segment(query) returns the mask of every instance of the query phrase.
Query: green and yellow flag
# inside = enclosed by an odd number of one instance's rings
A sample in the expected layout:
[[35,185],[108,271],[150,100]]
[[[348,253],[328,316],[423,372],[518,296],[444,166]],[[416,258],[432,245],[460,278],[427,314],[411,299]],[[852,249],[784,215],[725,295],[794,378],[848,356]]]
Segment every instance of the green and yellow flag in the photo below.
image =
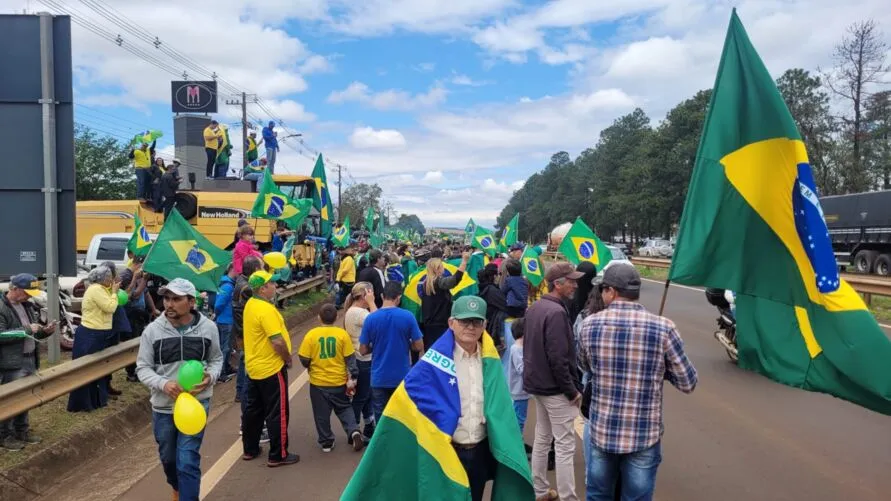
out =
[[350,233],[351,235],[349,215],[347,215],[343,224],[335,230],[332,236],[332,242],[334,246],[344,248],[349,246],[350,242]]
[[739,366],[765,375],[782,383],[808,390],[828,393],[891,416],[891,344],[857,293],[840,279],[804,144],[790,112],[734,11],[731,19],[683,213],[678,240],[669,277],[677,283],[729,289],[737,293]]
[[474,233],[476,230],[476,225],[471,217],[465,227],[464,232],[469,235]]
[[323,237],[331,236],[333,220],[333,209],[324,166],[323,157],[319,154],[311,176],[314,180],[315,184],[315,188],[313,191],[313,204],[320,214],[321,232]]
[[573,265],[577,265],[585,261],[590,262],[595,265],[598,271],[603,270],[607,263],[612,260],[612,254],[602,241],[598,238],[591,228],[587,226],[579,216],[567,233],[558,249]]
[[474,248],[478,248],[488,255],[492,257],[495,253],[497,248],[497,244],[491,231],[482,227],[482,226],[477,225],[471,241],[471,246]]
[[134,214],[135,224],[134,230],[128,242],[127,247],[129,251],[133,252],[134,256],[143,256],[147,254],[151,248],[152,244],[151,237],[138,215],[139,214]]
[[533,287],[538,287],[544,276],[544,269],[538,253],[533,250],[533,248],[527,245],[521,257],[522,271],[523,275]]
[[174,208],[169,215],[146,259],[143,267],[146,272],[171,280],[175,278],[183,278],[192,282],[199,291],[216,291],[220,280],[232,258],[231,253],[218,248],[188,223]]
[[518,241],[518,235],[519,213],[517,213],[504,228],[503,234],[499,244],[503,245],[507,249]]
[[292,199],[280,191],[274,182],[271,175],[263,175],[261,185],[251,213],[252,217],[285,221],[291,230],[298,230],[305,219],[310,213],[312,206],[312,199]]
[[[454,359],[455,335],[448,329],[425,353],[413,367],[391,397],[375,430],[375,435],[341,497],[341,501],[359,501],[389,499],[403,501],[426,500],[469,501],[471,497],[468,476],[452,444],[452,437],[462,413]],[[498,353],[490,336],[484,332],[481,345],[483,388],[483,409],[488,440],[485,444],[494,458],[492,496],[493,501],[531,500],[535,498],[530,467],[525,454],[522,437],[511,402],[510,394]],[[470,296],[469,301],[483,301],[479,297]]]

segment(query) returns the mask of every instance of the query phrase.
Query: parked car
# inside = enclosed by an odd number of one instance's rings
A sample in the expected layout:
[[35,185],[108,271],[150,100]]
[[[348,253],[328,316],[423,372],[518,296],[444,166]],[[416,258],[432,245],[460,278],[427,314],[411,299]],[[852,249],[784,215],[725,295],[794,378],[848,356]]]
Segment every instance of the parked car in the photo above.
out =
[[623,265],[635,267],[632,262],[620,247],[613,245],[605,245],[610,251],[612,255],[612,260],[605,265],[602,270],[598,270],[598,276],[602,275],[604,271],[616,265],[620,266]]
[[673,255],[674,248],[670,241],[659,239],[648,239],[643,246],[638,249],[638,255],[642,257],[669,258]]

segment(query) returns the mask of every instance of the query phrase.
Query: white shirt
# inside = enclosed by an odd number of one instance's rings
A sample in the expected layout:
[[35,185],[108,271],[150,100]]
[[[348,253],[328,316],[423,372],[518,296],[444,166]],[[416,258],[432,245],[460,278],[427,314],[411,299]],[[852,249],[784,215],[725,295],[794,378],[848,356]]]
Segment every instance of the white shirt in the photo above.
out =
[[368,310],[355,306],[348,309],[344,317],[345,330],[349,333],[354,346],[356,361],[368,361],[372,360],[372,354],[365,355],[359,354],[359,340],[366,317],[370,314]]
[[470,355],[456,343],[454,353],[454,357],[461,407],[461,416],[453,436],[454,443],[469,445],[476,444],[485,439],[487,435],[486,422],[484,414],[484,385],[481,355],[481,349],[479,345],[475,354]]
[[386,284],[387,282],[386,276],[384,272],[384,271],[379,268],[375,267],[375,271],[376,270],[380,277],[382,286]]

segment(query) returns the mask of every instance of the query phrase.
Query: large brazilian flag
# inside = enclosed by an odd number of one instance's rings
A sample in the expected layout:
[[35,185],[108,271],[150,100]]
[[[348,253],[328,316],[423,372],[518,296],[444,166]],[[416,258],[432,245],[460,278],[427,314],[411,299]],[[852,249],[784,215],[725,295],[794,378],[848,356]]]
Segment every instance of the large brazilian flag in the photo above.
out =
[[[342,496],[341,501],[358,501],[388,499],[403,501],[437,500],[448,501],[470,501],[470,493],[467,475],[450,441],[460,418],[460,400],[453,357],[455,343],[453,331],[448,330],[422,357],[395,392],[386,407],[368,448]],[[491,499],[495,501],[534,500],[530,468],[500,360],[490,335],[483,333],[482,350],[484,389],[484,412],[490,449],[497,463]]]
[[220,280],[232,259],[232,253],[217,247],[188,223],[174,207],[168,216],[155,242],[151,247],[143,267],[146,272],[171,280],[175,278],[183,278],[189,280],[200,291],[217,291]]
[[783,98],[733,11],[688,193],[669,279],[678,283],[731,289],[737,292],[739,366],[795,387],[832,394],[878,412],[891,415],[891,344],[857,293],[839,276],[804,144]]
[[[405,288],[401,303],[401,307],[413,313],[418,321],[422,322],[421,313],[421,304],[424,293],[424,289],[427,277],[427,271],[426,266],[420,268],[408,277],[408,282]],[[476,286],[476,281],[472,279],[469,272],[465,272],[457,285],[453,288],[450,291],[454,297],[460,297],[459,294]],[[443,276],[448,277],[456,274],[461,261],[457,259],[457,262],[443,262],[444,271]]]

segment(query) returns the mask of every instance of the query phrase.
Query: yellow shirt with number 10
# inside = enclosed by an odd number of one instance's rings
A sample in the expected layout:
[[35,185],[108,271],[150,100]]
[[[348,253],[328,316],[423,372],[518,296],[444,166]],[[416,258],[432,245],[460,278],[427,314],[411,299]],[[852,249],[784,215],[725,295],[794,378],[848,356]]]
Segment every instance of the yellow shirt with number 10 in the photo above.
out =
[[355,353],[352,341],[348,333],[342,328],[331,326],[323,326],[312,329],[305,335],[298,352],[298,356],[312,360],[309,371],[310,377],[310,383],[315,386],[330,387],[342,386],[346,384],[347,376],[347,368],[345,359]]

